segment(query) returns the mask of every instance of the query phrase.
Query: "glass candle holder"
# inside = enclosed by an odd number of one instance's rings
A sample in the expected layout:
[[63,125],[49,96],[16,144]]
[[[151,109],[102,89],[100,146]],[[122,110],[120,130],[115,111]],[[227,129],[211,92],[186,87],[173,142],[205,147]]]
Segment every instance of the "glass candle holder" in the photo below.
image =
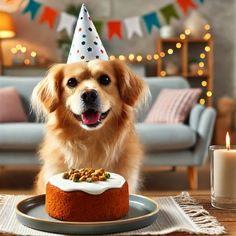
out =
[[227,209],[236,210],[236,145],[231,145],[229,149],[225,147],[227,146],[215,145],[209,147],[209,154],[211,162],[211,206],[221,209]]

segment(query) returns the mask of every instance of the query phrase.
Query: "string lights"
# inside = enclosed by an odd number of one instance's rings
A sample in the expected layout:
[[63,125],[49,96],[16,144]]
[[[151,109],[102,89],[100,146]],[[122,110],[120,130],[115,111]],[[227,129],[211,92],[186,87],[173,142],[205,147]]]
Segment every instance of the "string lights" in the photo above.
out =
[[[187,37],[191,35],[191,30],[189,29],[185,29],[184,32],[179,35],[180,42],[177,42],[173,48],[168,48],[166,52],[162,51],[158,54],[158,53],[142,55],[140,54],[136,55],[132,53],[127,56],[121,55],[117,56],[113,55],[110,56],[110,60],[118,59],[121,60],[127,60],[131,62],[136,62],[141,63],[144,61],[148,61],[148,62],[160,60],[158,59],[163,58],[167,55],[171,55],[176,51],[174,50],[179,49],[183,46],[182,45],[181,41],[183,41],[187,39]],[[203,53],[202,51],[199,55],[200,60],[201,59],[198,64],[199,68],[197,71],[197,75],[201,77],[204,76],[205,70],[204,71],[205,65],[204,59],[206,58],[206,53],[210,53],[211,49],[208,45],[203,48]],[[211,37],[211,35],[209,31],[211,27],[209,26],[211,25],[207,24],[203,27],[206,31],[205,35],[203,37],[204,40],[208,41]],[[201,83],[201,86],[205,88],[209,84],[204,79]],[[161,77],[165,77],[167,74],[165,70],[163,70],[159,73]],[[213,95],[212,91],[208,90],[206,93],[207,98],[208,97],[212,97]],[[204,98],[200,98],[199,103],[203,105],[207,102]]]
[[14,64],[23,65],[21,64],[28,65],[34,65],[36,62],[37,53],[35,51],[31,51],[31,52],[24,46],[20,44],[17,44],[16,46],[10,49],[10,50],[12,54],[12,60],[13,64]]

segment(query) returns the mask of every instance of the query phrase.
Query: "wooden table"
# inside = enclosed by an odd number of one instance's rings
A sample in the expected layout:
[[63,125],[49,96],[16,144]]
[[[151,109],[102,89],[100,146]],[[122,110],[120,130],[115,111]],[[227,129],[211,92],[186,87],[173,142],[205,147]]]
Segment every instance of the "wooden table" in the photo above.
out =
[[[222,210],[217,209],[212,207],[210,201],[210,195],[209,191],[189,191],[190,195],[198,201],[201,206],[202,204],[204,208],[212,215],[216,217],[221,224],[225,227],[227,231],[227,235],[236,235],[236,211]],[[154,191],[156,192],[141,192],[141,194],[150,197],[150,198],[160,196],[173,196],[177,195],[181,192],[179,191],[172,191],[160,192]],[[17,191],[17,193],[12,192],[14,191],[10,191],[3,192],[5,191],[0,191],[0,195],[1,194],[26,194],[26,192],[21,192]],[[180,232],[182,233],[176,233],[168,234],[171,236],[178,235],[191,235],[186,233]],[[8,234],[2,234],[0,233],[1,236],[4,235],[10,235]]]
[[[211,206],[210,193],[209,191],[189,191],[191,197],[192,197],[198,201],[200,205],[204,205],[203,206],[211,215],[216,217],[219,222],[225,227],[227,231],[227,235],[236,235],[236,211],[224,210],[220,210],[215,208]],[[142,192],[142,194],[150,197],[163,196],[174,196],[179,194],[181,192]],[[189,235],[191,234],[184,233],[180,232],[182,233],[173,233],[168,235]]]

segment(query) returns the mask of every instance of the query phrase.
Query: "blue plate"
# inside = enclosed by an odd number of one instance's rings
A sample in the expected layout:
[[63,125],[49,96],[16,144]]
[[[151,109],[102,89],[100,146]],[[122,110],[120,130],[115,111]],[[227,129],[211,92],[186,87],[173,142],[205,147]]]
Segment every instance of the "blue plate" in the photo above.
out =
[[113,221],[91,222],[76,222],[60,221],[53,218],[48,215],[45,210],[45,195],[39,195],[32,197],[28,198],[18,203],[16,207],[16,214],[17,218],[22,224],[26,226],[37,230],[49,232],[53,233],[68,234],[103,234],[123,232],[127,231],[136,230],[147,226],[151,224],[156,220],[158,213],[159,209],[159,205],[154,201],[146,197],[139,195],[129,195],[129,210],[128,214],[124,217],[118,220]]

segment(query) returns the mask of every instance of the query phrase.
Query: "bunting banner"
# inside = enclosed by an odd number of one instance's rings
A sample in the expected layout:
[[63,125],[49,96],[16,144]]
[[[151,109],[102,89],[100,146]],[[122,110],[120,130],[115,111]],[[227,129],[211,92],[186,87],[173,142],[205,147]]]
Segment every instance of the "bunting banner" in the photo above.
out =
[[159,29],[161,26],[158,18],[156,13],[155,12],[151,12],[151,13],[144,15],[143,14],[143,19],[145,23],[148,33],[151,33],[153,28],[156,27]]
[[32,21],[33,20],[34,20],[42,5],[42,4],[37,2],[33,0],[29,0],[29,1],[25,8],[22,12],[23,14],[30,13]]
[[57,30],[59,32],[63,30],[67,30],[66,31],[70,37],[71,35],[72,37],[73,32],[73,28],[75,24],[76,20],[76,17],[73,16],[64,12],[62,12],[61,14],[60,12],[60,17],[57,27],[56,31]]
[[45,23],[47,23],[50,28],[53,29],[56,21],[56,19],[59,13],[55,9],[48,7],[44,7],[42,14],[39,20],[39,22],[40,24]]
[[115,35],[120,39],[122,39],[123,38],[121,28],[121,21],[109,21],[107,22],[108,34],[108,39],[111,40]]
[[197,5],[191,0],[176,0],[176,1],[179,5],[185,15],[189,14],[188,13],[188,9],[191,8],[196,9],[197,7]]
[[140,20],[138,16],[134,16],[136,17],[132,17],[124,19],[124,25],[126,29],[128,39],[131,39],[134,34],[136,34],[141,37],[143,36],[142,29],[141,30]]
[[[107,29],[107,37],[110,41],[115,37],[121,40],[125,39],[122,32],[125,32],[127,37],[129,40],[135,35],[142,37],[145,35],[145,29],[147,33],[151,34],[154,28],[159,29],[163,25],[170,24],[173,19],[179,20],[179,19],[188,14],[191,10],[195,10],[199,5],[204,3],[204,0],[172,0],[172,3],[168,2],[167,4],[156,11],[150,12],[142,15],[136,16],[130,16],[121,20],[109,20],[105,22],[103,21],[95,20],[94,24],[99,35],[102,35],[103,29],[105,25]],[[36,20],[38,17],[38,24],[47,24],[50,29],[54,29],[58,32],[65,30],[69,36],[73,36],[72,35],[77,17],[69,14],[65,12],[59,12],[55,9],[44,5],[44,4],[37,2],[37,0],[22,0],[22,2],[28,1],[23,10],[20,10],[22,14],[30,14],[31,20]],[[183,14],[175,9],[179,7],[183,13]],[[163,17],[159,18],[160,14]],[[143,30],[143,26],[146,28]]]
[[161,12],[167,24],[170,24],[171,19],[174,18],[179,19],[179,16],[176,11],[173,4],[171,4],[167,5],[167,6],[160,9],[160,14]]

